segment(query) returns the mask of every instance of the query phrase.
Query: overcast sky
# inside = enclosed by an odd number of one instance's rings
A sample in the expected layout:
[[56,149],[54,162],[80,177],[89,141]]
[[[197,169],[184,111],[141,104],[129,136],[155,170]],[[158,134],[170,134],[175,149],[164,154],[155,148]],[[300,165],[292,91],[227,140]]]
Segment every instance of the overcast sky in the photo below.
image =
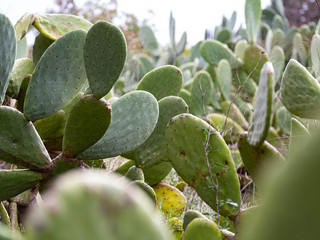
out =
[[[244,22],[244,10],[245,0],[170,0],[118,0],[119,10],[129,13],[133,13],[139,20],[150,19],[149,23],[153,25],[156,30],[155,34],[161,44],[165,44],[169,42],[169,29],[168,31],[170,11],[171,9],[176,21],[176,39],[179,40],[183,30],[187,32],[188,43],[192,45],[204,38],[205,29],[214,29],[215,26],[221,24],[223,14],[229,18],[235,9],[237,12],[237,26]],[[8,16],[13,23],[13,24],[26,12],[43,13],[54,6],[54,0],[0,0],[0,12]],[[270,4],[270,0],[262,0],[262,8],[263,8]],[[82,3],[87,0],[76,0],[77,2]],[[150,14],[150,9],[154,13]]]

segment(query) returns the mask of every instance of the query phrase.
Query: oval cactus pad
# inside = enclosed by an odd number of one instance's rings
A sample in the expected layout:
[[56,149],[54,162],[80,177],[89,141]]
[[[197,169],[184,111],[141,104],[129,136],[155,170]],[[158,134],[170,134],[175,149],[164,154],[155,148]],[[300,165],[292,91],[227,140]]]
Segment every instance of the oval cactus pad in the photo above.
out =
[[177,96],[181,89],[183,80],[182,73],[180,69],[176,67],[171,65],[162,66],[151,71],[142,78],[138,86],[137,85],[137,90],[143,90],[149,92],[153,94],[157,100],[159,100],[167,96]]
[[57,14],[46,14],[42,15],[36,15],[35,20],[33,24],[38,31],[46,37],[53,40],[56,40],[65,34],[71,31],[81,29],[87,31],[91,28],[92,24],[88,21],[82,18],[73,15]]
[[216,130],[203,120],[190,114],[181,114],[172,118],[167,128],[166,137],[168,156],[173,166],[182,179],[188,184],[193,187],[201,198],[213,209],[216,210],[219,203],[220,214],[224,216],[236,215],[240,208],[240,187],[239,182],[231,154],[224,140]]
[[143,91],[133,91],[123,96],[112,104],[112,116],[111,123],[107,131],[99,141],[78,156],[79,159],[95,159],[112,157],[132,151],[146,141],[153,131],[157,123],[159,114],[159,108],[157,100],[150,93]]
[[83,50],[84,54],[85,67],[90,87],[94,96],[98,98],[101,98],[107,94],[118,79],[123,69],[126,58],[126,43],[124,35],[119,28],[105,21],[101,21],[92,26],[92,27],[88,32]]
[[111,120],[111,107],[109,103],[104,100],[100,100],[91,95],[83,97],[79,102],[78,101],[72,109],[67,120],[63,142],[63,154],[68,157],[74,157],[85,150],[90,147],[100,139],[104,134],[108,128]]
[[86,32],[82,30],[76,30],[66,34],[53,43],[45,52],[37,64],[27,89],[24,107],[24,113],[27,118],[32,121],[47,117],[59,111],[73,99],[81,89],[86,81],[86,75],[84,67],[83,52],[83,47],[85,40]]

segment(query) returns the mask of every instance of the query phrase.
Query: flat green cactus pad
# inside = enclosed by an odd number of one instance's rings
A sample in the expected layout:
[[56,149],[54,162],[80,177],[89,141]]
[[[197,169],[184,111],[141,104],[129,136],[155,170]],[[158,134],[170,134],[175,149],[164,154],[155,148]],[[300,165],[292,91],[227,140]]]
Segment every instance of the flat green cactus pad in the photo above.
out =
[[172,168],[172,166],[170,162],[166,162],[169,160],[167,159],[161,159],[158,163],[148,166],[143,167],[143,171],[145,179],[145,182],[152,186],[159,183],[160,182],[171,172]]
[[[237,106],[237,105],[232,102],[229,100],[221,103],[221,110],[222,112],[233,120],[240,125],[243,129],[247,130],[249,126],[248,122],[247,121],[243,115],[241,111]],[[243,104],[245,104],[244,102]],[[247,106],[246,104],[245,106]]]
[[91,28],[92,24],[88,21],[84,19],[77,16],[72,15],[58,14],[45,14],[43,15],[36,15],[35,20],[33,24],[38,31],[46,37],[53,40],[56,40],[65,34],[71,31],[81,29],[87,31]]
[[259,84],[258,91],[254,108],[253,118],[248,133],[248,141],[252,146],[257,147],[262,144],[266,137],[267,136],[270,125],[272,111],[273,93],[273,79],[274,71],[271,62],[266,62],[262,69]]
[[36,66],[27,90],[24,106],[24,113],[28,119],[32,121],[47,117],[59,111],[73,99],[81,89],[86,81],[86,75],[84,67],[83,52],[83,47],[85,40],[86,32],[82,30],[76,30],[66,34],[53,43],[46,51]]
[[32,74],[35,67],[35,64],[28,58],[21,58],[17,60],[16,60],[13,67],[8,86],[7,91],[7,95],[13,98],[17,99],[20,89],[21,84],[24,78],[27,74]]
[[320,43],[320,35],[316,34],[315,34],[312,39],[311,46],[311,55],[312,67],[315,72],[316,76],[319,76],[320,74],[320,47],[319,49]]
[[16,40],[15,31],[10,21],[5,15],[1,14],[0,15],[0,60],[1,58],[0,65],[0,100],[1,104],[3,102],[8,85],[11,71],[13,67],[16,55]]
[[99,21],[90,28],[87,35],[83,50],[84,56],[85,67],[90,87],[94,96],[98,98],[101,98],[107,94],[118,79],[123,69],[126,58],[126,43],[125,38],[121,30],[112,24],[105,21]]
[[241,156],[243,162],[245,167],[252,179],[259,189],[264,189],[265,185],[273,180],[273,175],[275,171],[281,170],[284,166],[286,161],[282,155],[272,145],[265,141],[263,144],[258,147],[254,147],[250,145],[248,141],[248,137],[247,133],[243,133],[240,137],[238,144],[238,148],[240,152]]
[[206,108],[208,105],[212,97],[211,97],[213,85],[210,75],[205,71],[200,71],[194,76],[194,80],[192,81],[191,90],[192,106],[190,110],[193,114],[200,117],[206,115]]
[[133,166],[129,168],[125,175],[125,177],[132,181],[137,181],[135,180],[144,181],[144,179],[143,170],[140,168],[135,167],[137,166]]
[[216,223],[213,222],[206,219],[200,218],[196,218],[198,219],[193,220],[188,226],[184,234],[184,240],[201,240],[205,239],[210,240],[222,240],[221,233]]
[[246,0],[245,7],[245,17],[249,40],[250,43],[255,43],[257,40],[258,35],[259,31],[260,24],[262,12],[261,9],[261,0]]
[[62,109],[56,113],[52,115],[49,117],[35,121],[33,124],[42,140],[59,138],[63,136],[65,127],[66,119],[67,118],[65,113]]
[[243,58],[244,64],[244,68],[248,75],[250,74],[250,76],[258,85],[260,77],[260,72],[263,66],[269,59],[265,51],[261,46],[255,44],[253,45],[248,45],[245,50],[244,55],[244,60]]
[[230,63],[231,68],[234,68],[239,67],[242,65],[242,61],[236,57],[234,53],[224,44],[216,40],[206,40],[201,44],[200,51],[203,58],[210,64],[215,65],[217,66],[220,61],[220,60],[225,59]]
[[177,96],[181,89],[183,80],[182,77],[182,73],[180,69],[176,67],[171,65],[162,66],[153,70],[144,76],[137,87],[137,90],[143,90],[149,92],[153,94],[157,100],[159,100],[167,96]]
[[157,56],[160,55],[160,49],[159,44],[152,30],[149,26],[142,26],[139,31],[139,39],[141,40],[142,44],[146,49],[148,51],[153,55]]
[[188,107],[184,101],[181,98],[173,96],[169,96],[162,99],[158,102],[159,106],[159,118],[156,126],[153,132],[150,136],[139,148],[135,149],[134,154],[134,158],[136,165],[143,168],[149,166],[160,163],[163,158],[167,158],[167,151],[165,139],[165,134],[167,125],[170,119],[175,116],[179,114],[188,112]]
[[37,64],[39,60],[45,51],[54,41],[48,38],[47,38],[40,33],[39,33],[35,39],[35,40],[32,51],[32,58],[34,63]]
[[221,94],[224,100],[228,100],[230,97],[230,93],[232,81],[232,74],[230,65],[228,61],[224,59],[222,59],[219,63],[217,69],[217,75],[220,87],[221,93]]
[[292,116],[288,110],[283,106],[279,108],[276,113],[276,123],[285,134],[290,135],[291,129],[291,120]]
[[49,167],[50,161],[50,157],[34,127],[32,123],[26,119],[24,115],[16,109],[9,107],[2,106],[0,109],[0,149],[9,155],[14,159],[13,163],[10,159],[2,159],[14,164],[37,170],[41,170],[44,168]]
[[40,206],[34,206],[25,222],[26,229],[25,236],[27,240],[41,240],[46,239],[51,240],[55,239],[64,240],[77,239],[88,240],[92,239],[99,240],[111,239],[116,240],[154,240],[166,240],[170,239],[159,217],[155,215],[154,202],[137,186],[112,174],[106,174],[105,172],[89,171],[73,171],[62,176],[56,181],[50,191],[43,195],[44,200],[44,204]]
[[74,157],[87,149],[97,142],[105,133],[109,126],[111,121],[111,107],[109,103],[102,99],[98,99],[91,95],[85,96],[76,103],[71,110],[67,120],[65,130],[63,142],[63,152],[64,156],[69,157]]
[[[168,125],[166,135],[166,139],[168,152],[168,156],[174,168],[184,181],[195,189],[200,197],[213,209],[217,211],[217,204],[219,204],[219,213],[224,216],[236,215],[240,207],[240,187],[234,164],[229,150],[225,142],[218,132],[206,122],[190,114],[180,114],[172,119]],[[220,201],[217,203],[217,197]]]
[[19,43],[17,45],[16,56],[16,60],[20,58],[26,58],[28,55],[28,49],[29,51],[28,47],[27,38],[25,35],[25,37],[21,39]]
[[280,89],[280,99],[284,106],[293,114],[303,118],[320,119],[320,86],[317,80],[309,73],[307,69],[294,59],[291,59],[287,65],[285,70],[283,74],[282,83]]
[[129,152],[135,149],[145,142],[149,136],[150,136],[154,129],[158,120],[159,112],[158,102],[152,94],[144,91],[133,91],[120,98],[112,104],[112,119],[108,130],[100,140],[91,147],[79,155],[78,158],[83,159],[95,159],[111,157]]
[[25,13],[17,22],[14,27],[15,29],[17,42],[18,42],[25,36],[35,19],[35,18],[34,14],[30,13]]
[[21,193],[38,184],[43,178],[41,174],[30,170],[26,170],[18,169],[16,170],[0,170],[0,201],[8,200],[9,199]]
[[284,52],[282,48],[278,46],[275,46],[272,50],[270,54],[270,60],[272,63],[274,70],[274,81],[273,85],[275,86],[278,83],[280,83],[282,74],[285,64],[285,56]]
[[208,218],[199,212],[195,210],[187,210],[185,213],[183,220],[183,230],[185,231],[186,229],[190,222],[191,223],[194,219],[201,218],[206,219]]

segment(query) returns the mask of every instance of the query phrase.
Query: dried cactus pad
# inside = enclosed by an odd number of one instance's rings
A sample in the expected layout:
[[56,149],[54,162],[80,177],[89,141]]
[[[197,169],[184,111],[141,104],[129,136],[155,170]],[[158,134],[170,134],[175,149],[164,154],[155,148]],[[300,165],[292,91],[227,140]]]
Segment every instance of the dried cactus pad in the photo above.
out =
[[126,43],[125,38],[121,30],[112,24],[105,21],[100,21],[92,26],[88,32],[84,46],[84,51],[83,49],[84,57],[85,67],[90,87],[94,96],[98,98],[101,98],[107,94],[118,79],[123,69],[126,58]]
[[46,14],[42,15],[36,15],[35,20],[33,24],[38,31],[46,37],[52,40],[56,40],[65,34],[71,31],[81,29],[87,31],[91,28],[92,24],[88,21],[82,18],[73,15],[57,14]]
[[220,214],[224,216],[236,215],[240,207],[240,187],[234,164],[228,147],[223,139],[217,131],[207,123],[201,119],[190,114],[181,114],[171,119],[166,132],[166,139],[168,152],[168,156],[173,166],[182,179],[196,190],[199,196],[213,209],[217,211],[217,198],[216,194],[218,193],[219,205]]
[[47,117],[59,111],[70,102],[79,92],[85,83],[87,78],[84,67],[83,52],[83,47],[85,40],[86,32],[82,30],[76,30],[66,34],[53,43],[45,52],[37,64],[27,89],[24,107],[24,113],[28,119],[32,121]]
[[16,40],[15,31],[10,21],[5,15],[1,14],[0,15],[0,60],[1,58],[0,65],[0,100],[1,104],[3,102],[8,85],[11,71],[13,67],[16,55]]

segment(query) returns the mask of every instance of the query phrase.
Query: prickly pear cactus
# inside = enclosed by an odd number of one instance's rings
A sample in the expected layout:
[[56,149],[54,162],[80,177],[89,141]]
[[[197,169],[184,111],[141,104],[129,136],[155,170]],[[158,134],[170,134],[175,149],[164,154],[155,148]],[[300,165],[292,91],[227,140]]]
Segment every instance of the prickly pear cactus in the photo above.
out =
[[88,32],[83,50],[85,67],[90,87],[94,96],[98,98],[101,98],[107,94],[118,79],[123,69],[126,58],[126,43],[125,38],[121,30],[112,24],[105,21],[100,21],[93,25]]
[[15,31],[10,21],[5,15],[1,14],[0,15],[0,56],[1,61],[0,64],[0,100],[1,104],[3,102],[8,85],[11,71],[13,67],[16,55],[16,38]]
[[248,141],[252,146],[257,147],[262,144],[266,137],[267,136],[270,125],[272,109],[273,95],[273,79],[274,71],[271,62],[266,62],[262,69],[261,73],[258,90],[256,102],[255,102],[253,118],[248,133]]
[[319,119],[320,111],[320,86],[317,80],[311,75],[307,69],[294,59],[291,59],[287,65],[285,70],[283,74],[282,83],[280,89],[280,99],[284,106],[292,113],[300,117],[304,118]]
[[225,142],[218,132],[206,122],[190,114],[181,114],[171,119],[168,125],[166,135],[166,139],[168,152],[168,156],[172,165],[183,180],[195,189],[200,197],[212,208],[224,216],[237,215],[240,205],[240,188],[238,179],[230,152]]
[[43,196],[44,202],[41,207],[34,206],[25,222],[26,228],[26,239],[31,240],[46,239],[50,240],[57,239],[63,240],[80,238],[84,240],[94,239],[99,240],[106,239],[115,239],[119,240],[132,239],[147,240],[151,239],[160,240],[166,240],[171,239],[167,232],[162,225],[159,218],[155,214],[153,203],[143,191],[133,184],[128,184],[128,182],[113,175],[107,175],[102,172],[82,172],[76,171],[67,174],[57,180],[51,189]]
[[82,30],[76,30],[66,34],[53,43],[46,51],[39,61],[35,69],[27,89],[24,105],[24,113],[27,118],[32,121],[47,117],[59,111],[73,99],[81,89],[85,83],[86,79],[86,74],[84,68],[83,51],[83,47],[85,40],[86,32]]

